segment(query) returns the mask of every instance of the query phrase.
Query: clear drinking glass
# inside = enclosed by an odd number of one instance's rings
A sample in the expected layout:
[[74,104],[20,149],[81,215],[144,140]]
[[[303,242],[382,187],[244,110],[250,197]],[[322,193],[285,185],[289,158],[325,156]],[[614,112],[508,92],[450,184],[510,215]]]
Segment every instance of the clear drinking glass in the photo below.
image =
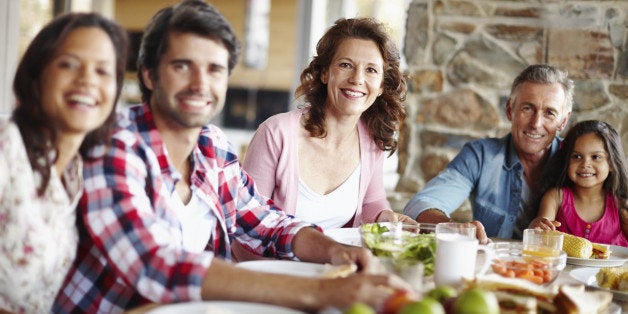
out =
[[526,255],[542,257],[555,257],[559,256],[562,250],[563,242],[563,234],[555,231],[536,229],[525,229],[523,235],[523,254]]

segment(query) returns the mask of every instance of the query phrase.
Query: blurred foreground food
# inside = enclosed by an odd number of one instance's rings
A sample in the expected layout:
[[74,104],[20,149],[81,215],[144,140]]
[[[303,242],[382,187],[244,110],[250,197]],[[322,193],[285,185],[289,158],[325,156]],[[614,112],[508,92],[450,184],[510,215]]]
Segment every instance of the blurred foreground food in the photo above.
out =
[[596,279],[599,287],[607,288],[607,289],[623,291],[628,291],[628,268],[621,266],[616,267],[605,267],[600,269],[596,275]]

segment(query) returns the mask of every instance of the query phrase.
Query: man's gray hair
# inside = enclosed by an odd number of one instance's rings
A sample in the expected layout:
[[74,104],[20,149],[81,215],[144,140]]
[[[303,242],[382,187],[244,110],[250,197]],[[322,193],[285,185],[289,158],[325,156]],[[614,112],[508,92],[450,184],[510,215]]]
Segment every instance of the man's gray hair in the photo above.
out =
[[529,66],[518,75],[513,82],[510,95],[513,100],[519,88],[524,82],[530,82],[544,84],[552,84],[559,83],[563,88],[566,97],[564,106],[565,110],[564,115],[572,111],[573,102],[574,84],[572,80],[568,78],[568,72],[547,64],[535,64]]

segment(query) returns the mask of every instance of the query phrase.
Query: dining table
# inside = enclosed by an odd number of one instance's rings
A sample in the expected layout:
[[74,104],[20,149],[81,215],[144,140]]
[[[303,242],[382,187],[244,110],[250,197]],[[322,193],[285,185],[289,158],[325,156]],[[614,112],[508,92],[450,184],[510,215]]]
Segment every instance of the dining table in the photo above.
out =
[[[605,262],[593,262],[593,266],[586,263],[573,263],[567,262],[556,278],[551,284],[559,286],[564,285],[585,285],[585,291],[593,291],[600,290],[593,284],[585,281],[591,278],[600,268],[605,266]],[[313,276],[322,269],[311,263],[289,261],[271,260],[244,262],[240,265],[250,269],[262,271],[285,273],[293,275]],[[611,307],[608,312],[609,314],[628,313],[628,293],[614,293]],[[340,242],[351,245],[360,245],[360,241],[356,237],[355,232],[351,232],[345,229],[341,232],[328,234],[333,238]],[[149,314],[156,313],[158,309],[163,308],[163,305],[153,303],[135,308],[125,312],[128,314]],[[432,276],[428,277],[424,277],[422,291],[427,291],[435,286],[433,280]],[[491,243],[510,242],[521,242],[520,240],[492,238]],[[628,261],[628,248],[619,248],[624,255]],[[335,312],[325,311],[324,314],[331,313],[342,313],[339,311]],[[482,257],[480,253],[478,257],[478,263]],[[272,267],[273,263],[277,264]],[[578,276],[574,276],[577,272]]]

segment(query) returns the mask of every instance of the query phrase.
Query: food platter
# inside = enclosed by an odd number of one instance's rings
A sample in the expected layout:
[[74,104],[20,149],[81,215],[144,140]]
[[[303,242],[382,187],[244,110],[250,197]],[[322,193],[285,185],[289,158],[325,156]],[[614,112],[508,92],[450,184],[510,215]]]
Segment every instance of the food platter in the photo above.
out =
[[583,266],[598,267],[611,267],[620,266],[624,264],[628,259],[628,248],[623,247],[619,246],[611,245],[610,249],[612,253],[609,259],[597,259],[581,258],[567,257],[567,263],[573,265]]
[[578,268],[570,271],[570,276],[589,287],[592,287],[601,290],[609,291],[613,293],[614,299],[620,301],[628,302],[628,292],[624,292],[616,290],[612,290],[604,288],[598,286],[596,278],[596,274],[601,269],[593,267],[586,267],[582,268]]
[[299,311],[287,308],[267,304],[243,302],[225,301],[208,301],[204,302],[193,302],[174,304],[159,306],[147,312],[147,314],[175,314],[179,313],[192,314],[197,314],[219,313],[223,314],[230,313],[245,313],[268,314],[299,314],[304,313]]

